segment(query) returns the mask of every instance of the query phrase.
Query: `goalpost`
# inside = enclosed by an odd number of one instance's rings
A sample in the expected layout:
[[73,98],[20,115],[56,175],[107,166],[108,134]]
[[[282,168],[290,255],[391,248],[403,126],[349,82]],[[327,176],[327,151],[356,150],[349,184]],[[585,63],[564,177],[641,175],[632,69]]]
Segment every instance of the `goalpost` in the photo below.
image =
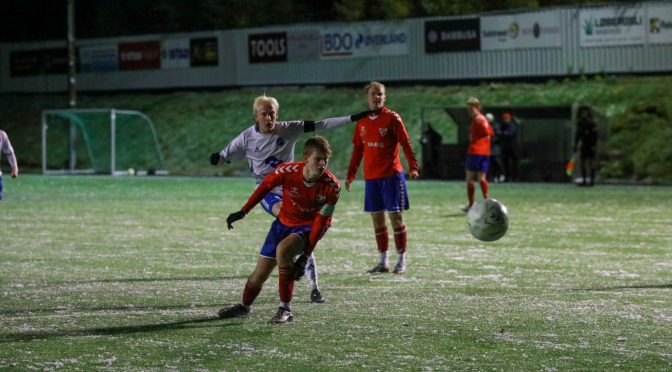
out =
[[105,109],[76,109],[46,110],[42,112],[42,174],[59,174],[164,175],[168,173],[165,168],[163,155],[159,146],[157,134],[153,123],[149,117],[140,111]]

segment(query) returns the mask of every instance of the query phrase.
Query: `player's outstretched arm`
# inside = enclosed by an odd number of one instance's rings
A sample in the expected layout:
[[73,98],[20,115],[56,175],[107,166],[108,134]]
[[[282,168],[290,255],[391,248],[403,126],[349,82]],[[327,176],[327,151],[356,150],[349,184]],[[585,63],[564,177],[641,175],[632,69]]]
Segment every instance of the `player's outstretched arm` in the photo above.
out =
[[376,110],[371,110],[363,111],[359,113],[351,115],[350,118],[352,122],[356,122],[370,115],[375,113],[379,113],[381,111],[378,109]]
[[304,121],[304,133],[311,132],[317,130],[323,130],[335,128],[352,122],[356,122],[372,113],[376,112],[376,110],[369,110],[347,116],[340,117],[328,118],[317,121]]

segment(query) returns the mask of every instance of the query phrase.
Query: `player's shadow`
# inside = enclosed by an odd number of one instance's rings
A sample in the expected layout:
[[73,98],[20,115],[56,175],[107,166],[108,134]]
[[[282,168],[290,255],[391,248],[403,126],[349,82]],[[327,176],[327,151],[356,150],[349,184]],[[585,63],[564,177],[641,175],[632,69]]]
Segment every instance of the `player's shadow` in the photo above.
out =
[[82,312],[131,311],[135,312],[144,311],[177,310],[183,310],[187,309],[191,310],[204,309],[210,309],[221,305],[221,303],[216,304],[186,305],[172,305],[150,306],[134,306],[130,305],[120,306],[96,307],[75,307],[43,308],[21,309],[0,309],[0,315],[8,315],[13,316],[30,314],[31,315],[35,315],[52,314],[62,312]]
[[231,326],[239,323],[210,324],[206,324],[215,321],[221,320],[216,316],[206,318],[194,319],[165,323],[155,324],[146,324],[126,326],[92,328],[79,330],[43,331],[8,334],[0,340],[0,343],[22,341],[26,341],[64,337],[99,336],[111,336],[115,335],[148,332],[155,332],[168,331],[192,328]]
[[174,277],[152,278],[119,278],[99,279],[76,281],[70,281],[50,282],[44,284],[48,285],[71,285],[84,284],[107,283],[122,283],[145,282],[162,282],[185,281],[209,281],[228,280],[247,279],[247,276],[239,275],[237,276],[218,276],[200,277],[196,276],[186,277]]
[[637,284],[618,286],[605,287],[585,288],[578,288],[572,289],[575,291],[615,291],[627,289],[668,289],[672,288],[672,283],[666,283],[668,284],[662,283],[664,284]]

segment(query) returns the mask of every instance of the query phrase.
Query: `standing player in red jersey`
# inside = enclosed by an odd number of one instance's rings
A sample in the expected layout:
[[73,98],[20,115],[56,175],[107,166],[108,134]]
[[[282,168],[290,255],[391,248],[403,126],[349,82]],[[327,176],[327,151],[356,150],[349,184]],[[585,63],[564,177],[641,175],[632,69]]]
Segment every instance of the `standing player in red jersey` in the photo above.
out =
[[393,272],[401,275],[406,268],[407,234],[401,211],[409,209],[409,200],[402,166],[399,155],[399,144],[403,148],[409,167],[409,178],[414,179],[418,178],[419,168],[407,131],[400,116],[385,106],[386,96],[385,86],[378,82],[371,82],[365,87],[369,109],[377,111],[357,121],[353,137],[353,151],[345,185],[348,192],[356,175],[360,162],[364,157],[365,198],[364,211],[371,213],[380,261],[369,273],[381,273],[390,271],[388,259],[388,231],[385,216],[386,210],[394,232],[394,238],[397,254],[397,260]]
[[478,99],[474,97],[470,97],[467,103],[469,115],[472,119],[469,135],[470,143],[467,152],[465,168],[466,168],[466,173],[467,191],[469,204],[462,209],[466,214],[474,204],[474,194],[475,192],[474,179],[479,181],[483,197],[487,199],[489,196],[488,185],[486,177],[489,165],[491,139],[494,135],[493,129],[487,120],[480,112],[481,107]]
[[[269,193],[278,186],[283,186],[283,201],[278,217],[273,223],[264,243],[255,269],[248,279],[243,292],[242,303],[219,310],[218,314],[220,318],[232,318],[248,315],[252,304],[260,292],[264,283],[277,265],[279,269],[279,281],[280,307],[269,323],[285,323],[293,321],[294,316],[291,311],[291,303],[295,279],[299,279],[303,276],[308,258],[328,228],[340,193],[340,185],[337,179],[326,167],[332,150],[325,137],[315,136],[305,142],[303,153],[305,161],[280,164],[273,172],[267,175],[240,211],[230,214],[227,219],[228,228],[232,230],[234,222],[244,218],[247,213]],[[298,259],[294,262],[293,258],[298,255]]]

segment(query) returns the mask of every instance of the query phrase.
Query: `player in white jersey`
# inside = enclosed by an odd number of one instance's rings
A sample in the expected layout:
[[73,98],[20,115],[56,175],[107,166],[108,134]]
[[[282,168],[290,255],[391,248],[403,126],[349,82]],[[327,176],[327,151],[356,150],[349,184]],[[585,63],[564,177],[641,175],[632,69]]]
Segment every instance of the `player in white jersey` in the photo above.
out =
[[[19,172],[15,155],[7,134],[2,130],[0,130],[0,160],[3,153],[7,156],[9,163],[11,167],[11,177],[16,178]],[[2,200],[3,194],[2,177],[2,173],[0,170],[0,200]]]
[[[319,121],[305,121],[301,120],[287,121],[278,121],[279,103],[275,98],[264,95],[256,98],[253,105],[253,115],[255,124],[246,129],[230,142],[219,152],[211,154],[210,161],[212,165],[218,165],[222,163],[244,158],[248,159],[249,171],[255,178],[257,185],[261,184],[265,176],[274,170],[280,164],[294,161],[294,147],[300,136],[305,133],[328,129],[354,122],[368,115],[370,111],[348,116],[324,119]],[[323,303],[324,299],[318,287],[317,272],[314,255],[310,255],[306,269],[306,275],[312,288],[311,295],[311,301],[315,303]],[[279,186],[266,196],[261,203],[263,209],[274,217],[278,216],[282,203],[282,190]]]

